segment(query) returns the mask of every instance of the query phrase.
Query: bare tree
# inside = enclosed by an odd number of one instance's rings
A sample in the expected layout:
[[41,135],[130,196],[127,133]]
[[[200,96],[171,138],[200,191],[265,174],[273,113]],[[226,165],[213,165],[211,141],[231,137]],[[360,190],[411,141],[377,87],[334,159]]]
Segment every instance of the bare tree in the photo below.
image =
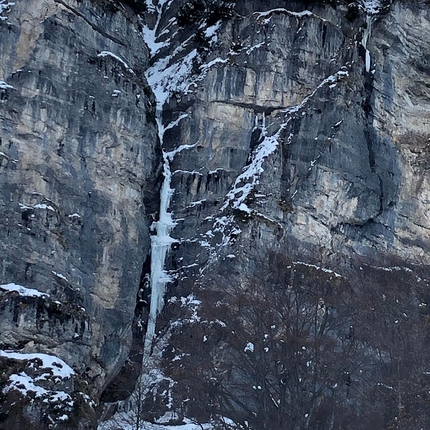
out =
[[172,332],[171,351],[165,353],[165,363],[171,377],[178,382],[178,389],[187,393],[188,403],[186,412],[207,420],[216,416],[227,416],[246,428],[263,429],[335,429],[340,402],[344,401],[349,382],[349,367],[354,365],[355,353],[348,338],[350,327],[348,318],[339,319],[337,315],[346,313],[348,286],[345,280],[332,273],[310,265],[294,264],[281,254],[272,254],[258,265],[248,279],[230,278],[228,284],[223,277],[212,276],[199,290],[198,297],[202,302],[199,323],[183,323]]

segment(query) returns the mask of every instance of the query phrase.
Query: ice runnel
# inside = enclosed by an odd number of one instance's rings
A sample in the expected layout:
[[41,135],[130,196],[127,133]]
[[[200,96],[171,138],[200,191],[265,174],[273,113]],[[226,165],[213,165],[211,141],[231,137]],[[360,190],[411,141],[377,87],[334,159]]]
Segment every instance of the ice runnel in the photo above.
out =
[[164,179],[161,190],[160,197],[160,208],[158,221],[154,222],[152,227],[157,233],[151,237],[151,271],[150,278],[151,292],[150,309],[144,348],[145,353],[150,353],[152,344],[155,334],[156,318],[163,306],[163,301],[166,285],[171,279],[171,278],[164,268],[167,255],[171,245],[174,241],[170,234],[175,224],[171,214],[168,210],[170,205],[171,198],[174,191],[171,187],[171,176],[170,162],[168,156],[163,152],[164,167]]

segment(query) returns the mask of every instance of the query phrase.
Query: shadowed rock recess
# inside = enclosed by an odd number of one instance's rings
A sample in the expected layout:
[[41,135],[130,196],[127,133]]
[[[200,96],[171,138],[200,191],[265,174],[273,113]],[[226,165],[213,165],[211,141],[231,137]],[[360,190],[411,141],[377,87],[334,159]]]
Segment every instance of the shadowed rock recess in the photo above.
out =
[[426,0],[289,1],[285,0],[132,0],[126,1],[94,0],[0,0],[0,417],[0,429],[155,429],[163,428],[264,430],[335,429],[426,429],[430,421],[430,343],[427,332],[430,314],[430,11]]

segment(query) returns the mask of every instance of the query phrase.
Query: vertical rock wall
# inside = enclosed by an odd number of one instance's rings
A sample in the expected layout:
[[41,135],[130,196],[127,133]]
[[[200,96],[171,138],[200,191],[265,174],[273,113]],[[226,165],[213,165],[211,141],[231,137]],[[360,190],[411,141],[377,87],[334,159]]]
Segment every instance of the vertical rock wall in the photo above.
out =
[[170,129],[165,133],[164,146],[170,151],[188,144],[172,160],[173,210],[178,221],[176,229],[177,247],[172,263],[178,269],[178,259],[184,258],[183,266],[200,265],[222,241],[222,223],[235,219],[245,236],[254,229],[271,229],[285,247],[291,245],[309,258],[317,250],[327,258],[327,264],[337,264],[336,255],[373,257],[395,256],[412,261],[427,261],[426,179],[427,101],[426,35],[427,11],[418,4],[399,1],[377,10],[375,1],[353,6],[342,2],[332,6],[315,2],[259,2],[237,3],[234,14],[214,25],[203,15],[188,24],[177,25],[173,16],[181,14],[182,2],[174,2],[165,8],[158,28],[161,47],[153,58],[155,73],[166,70],[167,65],[184,65],[193,57],[193,69],[165,106],[164,118]]
[[[221,302],[235,281],[238,285],[259,284],[259,270],[273,253],[286,257],[285,266],[291,268],[292,261],[311,269],[301,275],[308,290],[319,283],[318,275],[335,272],[359,290],[365,283],[357,272],[367,266],[376,291],[385,291],[387,278],[374,273],[401,272],[392,288],[407,294],[410,283],[401,277],[413,273],[414,282],[428,281],[414,274],[428,269],[429,231],[427,187],[428,81],[427,58],[429,14],[423,2],[377,2],[257,1],[237,2],[233,13],[211,21],[211,11],[197,5],[193,10],[180,1],[158,3],[148,24],[158,37],[152,47],[154,54],[148,74],[156,90],[171,91],[163,111],[165,151],[172,154],[171,163],[173,195],[171,209],[177,224],[172,234],[175,240],[166,267],[176,279],[168,289],[166,307],[158,326],[160,338],[167,333],[164,355],[165,370],[178,384],[175,414],[180,417],[190,397],[187,372],[210,356],[210,347],[192,345],[212,330],[212,321],[204,312],[213,305],[213,296]],[[170,380],[159,389],[161,415],[168,410]],[[214,353],[212,364],[215,371],[222,360]],[[418,286],[414,304],[426,295]],[[194,412],[208,419],[209,414],[197,408]],[[220,340],[218,353],[225,354]]]
[[[104,387],[120,369],[128,355],[131,343],[134,313],[142,269],[150,248],[148,216],[158,208],[157,176],[160,162],[154,120],[153,98],[144,77],[148,54],[142,40],[137,15],[127,7],[110,2],[35,0],[0,4],[0,208],[0,349],[27,353],[46,353],[59,357],[75,370],[74,382],[64,389],[73,396],[75,411],[63,413],[61,407],[52,413],[45,398],[29,391],[28,398],[35,398],[41,409],[21,405],[17,411],[9,405],[20,390],[10,389],[2,402],[7,414],[5,428],[36,428],[36,423],[73,428],[85,425],[87,418],[80,416],[79,405],[86,404],[90,411]],[[29,366],[25,360],[9,363],[2,377],[3,387],[11,386],[12,373]],[[10,290],[11,283],[48,294],[44,296]]]

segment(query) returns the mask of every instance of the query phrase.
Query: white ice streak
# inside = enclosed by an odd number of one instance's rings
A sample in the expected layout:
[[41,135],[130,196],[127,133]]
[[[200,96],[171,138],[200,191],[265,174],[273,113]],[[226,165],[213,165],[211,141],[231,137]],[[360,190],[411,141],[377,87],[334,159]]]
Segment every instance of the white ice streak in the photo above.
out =
[[[152,227],[157,233],[151,236],[151,274],[150,278],[151,292],[150,311],[148,319],[148,324],[145,339],[145,353],[150,353],[155,333],[156,319],[158,314],[163,306],[163,302],[166,285],[172,278],[164,269],[166,257],[171,246],[175,241],[170,234],[176,223],[169,209],[172,196],[174,191],[171,187],[172,171],[171,173],[170,163],[176,155],[183,150],[191,148],[195,146],[195,145],[182,145],[174,150],[167,152],[163,151],[163,170],[164,178],[160,194],[160,202],[159,217],[158,221],[154,222]],[[160,141],[162,144],[165,131],[170,129],[178,125],[180,121],[189,115],[183,114],[176,120],[166,126],[162,125],[161,114],[162,104],[157,111],[157,118],[158,130]]]
[[378,14],[381,10],[382,6],[380,0],[362,0],[362,5],[367,15],[366,20],[366,27],[363,32],[362,45],[365,49],[365,69],[368,74],[371,68],[371,57],[370,52],[368,49],[368,41],[369,41],[372,29],[373,15]]
[[113,58],[119,62],[123,65],[125,69],[134,74],[136,74],[134,72],[129,66],[122,58],[115,54],[109,51],[102,51],[96,56],[99,57],[106,57],[108,56]]
[[0,289],[10,292],[17,292],[20,296],[33,297],[41,297],[45,298],[49,297],[49,294],[43,293],[35,289],[26,288],[26,287],[13,283],[8,283],[10,284],[6,284],[0,285]]
[[302,102],[298,105],[293,106],[288,108],[284,110],[287,114],[291,114],[300,111],[315,94],[318,90],[327,85],[329,86],[338,82],[342,79],[349,76],[349,71],[340,69],[336,74],[331,75],[323,80],[316,88],[312,93],[305,97]]
[[296,12],[288,10],[284,8],[276,8],[268,11],[262,12],[255,12],[254,15],[256,15],[256,19],[259,20],[262,18],[266,18],[271,16],[272,14],[277,13],[284,13],[290,16],[297,17],[297,18],[308,17],[314,17],[323,21],[327,21],[312,12],[308,10],[305,10],[300,12]]
[[371,57],[370,52],[367,47],[368,46],[368,42],[371,34],[372,26],[372,17],[369,13],[366,17],[366,27],[363,32],[362,45],[365,49],[365,68],[366,72],[370,73],[371,63]]
[[151,236],[151,274],[150,278],[151,292],[150,311],[148,319],[148,324],[145,341],[145,352],[149,353],[151,349],[152,341],[154,337],[156,320],[158,314],[162,308],[165,289],[166,284],[172,279],[164,269],[166,257],[169,249],[174,240],[170,235],[173,228],[176,224],[172,217],[172,213],[168,211],[174,190],[170,187],[172,174],[170,167],[170,161],[168,155],[164,151],[163,156],[164,164],[164,180],[161,188],[159,217],[158,221],[154,222],[153,227],[156,231],[156,234]]
[[300,265],[317,269],[318,270],[320,270],[326,273],[332,274],[336,277],[338,278],[342,277],[342,275],[330,269],[329,269],[312,264],[307,263],[299,261],[294,261],[293,264],[298,265]]
[[288,10],[284,8],[276,8],[268,11],[262,12],[256,12],[253,14],[257,15],[257,19],[263,18],[271,15],[275,13],[285,13],[291,16],[301,17],[308,16],[312,16],[314,15],[311,11],[307,10],[299,12],[295,12]]
[[[146,354],[150,353],[152,343],[155,333],[156,318],[163,306],[163,301],[166,285],[172,279],[164,269],[165,263],[168,252],[174,240],[170,234],[176,223],[169,211],[170,202],[174,191],[171,187],[172,172],[170,167],[170,163],[176,154],[195,145],[182,145],[178,148],[169,152],[164,151],[163,146],[165,132],[178,125],[180,121],[186,118],[189,114],[183,114],[165,127],[162,120],[163,106],[173,92],[187,92],[190,82],[189,77],[192,67],[192,61],[198,55],[195,49],[183,57],[177,63],[169,64],[175,55],[184,50],[187,43],[186,40],[173,54],[156,62],[146,73],[147,80],[153,91],[157,101],[156,114],[156,121],[158,128],[158,134],[163,152],[163,170],[164,178],[160,195],[160,201],[159,220],[152,225],[156,233],[151,238],[151,296],[150,311],[144,349]],[[164,2],[158,4],[159,14]]]
[[259,181],[261,173],[264,171],[263,166],[264,160],[278,148],[280,132],[285,128],[286,124],[283,124],[280,128],[277,133],[271,136],[267,136],[263,118],[263,126],[262,133],[264,137],[263,141],[259,144],[253,153],[251,161],[244,169],[243,173],[238,176],[231,190],[227,193],[225,202],[221,209],[221,210],[225,210],[230,204],[234,209],[238,209],[251,214],[251,209],[249,209],[245,202],[248,197]]
[[67,281],[65,282],[69,282],[65,276],[60,273],[53,271],[52,270],[52,274],[53,274],[57,277],[61,279]]
[[[191,80],[191,73],[194,59],[198,56],[197,50],[193,49],[185,55],[179,55],[185,51],[192,36],[186,40],[169,55],[156,61],[145,73],[148,82],[156,98],[156,121],[158,128],[158,134],[163,153],[163,168],[164,180],[161,188],[159,218],[153,225],[153,229],[157,232],[151,237],[151,296],[150,311],[144,349],[146,354],[150,354],[155,332],[156,318],[162,307],[166,284],[171,280],[171,276],[164,270],[166,257],[171,246],[174,241],[170,234],[176,223],[169,211],[170,202],[174,191],[171,187],[172,173],[170,163],[178,153],[185,149],[193,148],[196,144],[183,145],[169,152],[165,151],[163,145],[165,131],[177,126],[180,121],[188,116],[188,114],[181,115],[177,120],[164,127],[162,119],[162,113],[164,105],[172,93],[187,93],[196,80]],[[157,14],[155,26],[150,30],[147,26],[144,30],[143,37],[153,55],[164,46],[169,42],[157,42],[156,37],[159,33],[160,17],[164,7],[169,7],[171,0],[162,0],[154,4],[154,0],[147,0],[148,11]],[[205,30],[206,37],[214,39],[221,24],[220,22]],[[227,61],[220,59],[215,59],[200,71],[204,74],[208,68],[217,63]]]

